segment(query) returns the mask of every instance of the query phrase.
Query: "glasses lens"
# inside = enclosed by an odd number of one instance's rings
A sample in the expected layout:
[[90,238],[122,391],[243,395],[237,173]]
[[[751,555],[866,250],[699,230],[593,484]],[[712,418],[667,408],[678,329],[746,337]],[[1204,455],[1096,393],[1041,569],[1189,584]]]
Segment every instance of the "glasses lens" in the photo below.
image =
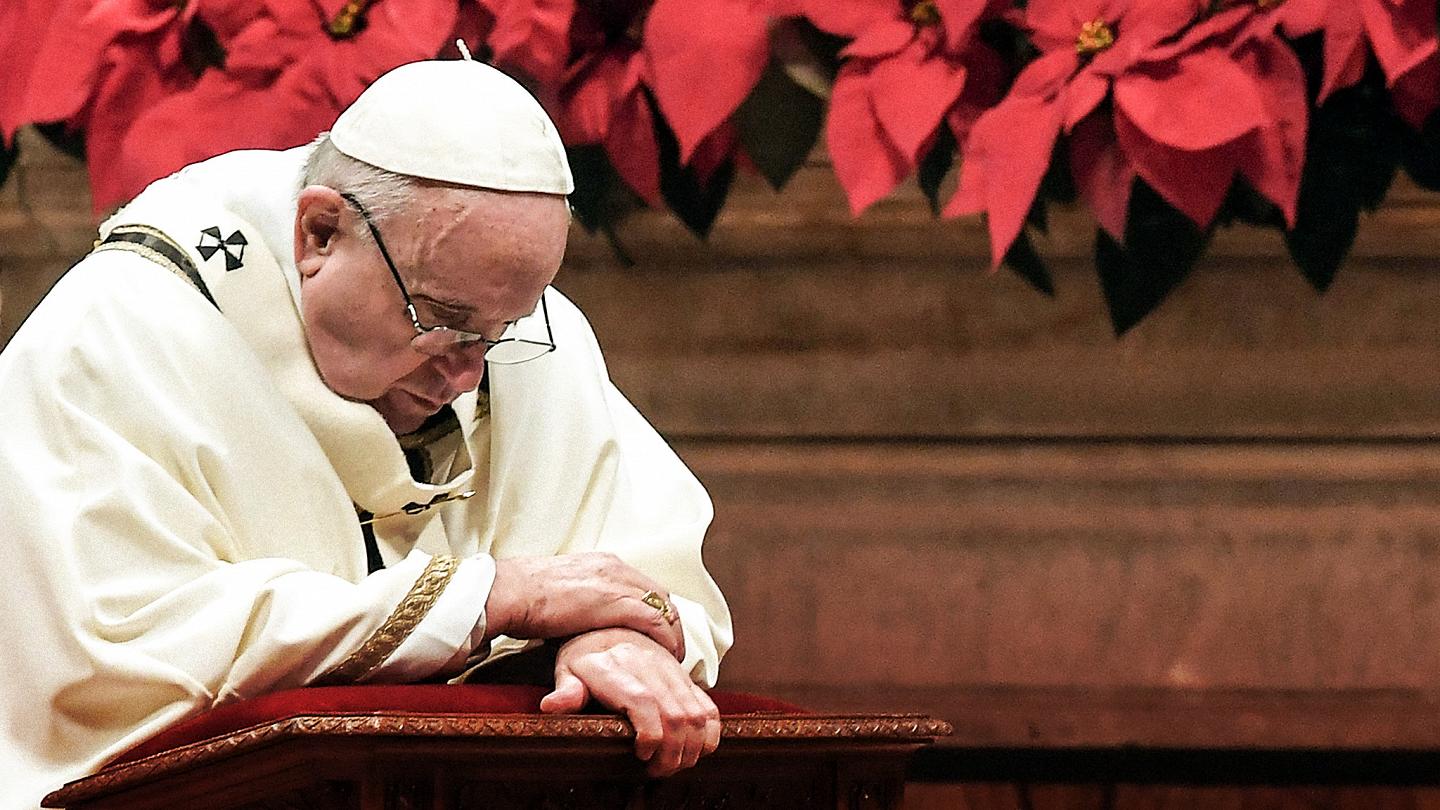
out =
[[463,341],[463,335],[445,327],[436,327],[415,335],[411,340],[411,345],[416,351],[431,356],[441,356]]
[[491,346],[485,355],[486,361],[497,364],[514,364],[526,362],[537,358],[553,350],[554,346],[548,343],[542,343],[525,340],[503,340]]

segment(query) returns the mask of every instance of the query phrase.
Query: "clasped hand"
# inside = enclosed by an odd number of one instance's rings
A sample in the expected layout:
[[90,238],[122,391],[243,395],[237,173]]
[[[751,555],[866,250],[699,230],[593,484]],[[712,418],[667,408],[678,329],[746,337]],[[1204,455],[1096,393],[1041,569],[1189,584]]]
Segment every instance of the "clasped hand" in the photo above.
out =
[[636,733],[635,750],[638,758],[648,763],[647,773],[654,777],[666,776],[695,765],[699,757],[713,752],[719,745],[721,727],[718,710],[708,695],[688,678],[674,659],[649,637],[628,629],[614,628],[583,633],[562,645],[556,659],[554,690],[541,701],[540,709],[547,713],[571,713],[579,711],[591,698],[628,717]]
[[554,690],[542,700],[541,710],[548,713],[576,713],[592,699],[627,716],[636,732],[636,753],[652,776],[665,776],[694,765],[698,758],[715,750],[720,740],[719,714],[713,702],[678,665],[685,655],[683,628],[642,599],[650,590],[670,598],[658,584],[610,553],[591,552],[550,557],[526,557],[497,560],[495,580],[486,604],[487,639],[501,634],[524,639],[572,637],[557,652]]
[[521,639],[561,638],[601,628],[627,628],[648,636],[680,661],[685,656],[684,637],[680,622],[671,620],[642,599],[651,590],[668,600],[668,594],[658,584],[611,553],[591,552],[548,557],[517,557],[496,561],[496,575],[486,605],[487,639],[502,634]]

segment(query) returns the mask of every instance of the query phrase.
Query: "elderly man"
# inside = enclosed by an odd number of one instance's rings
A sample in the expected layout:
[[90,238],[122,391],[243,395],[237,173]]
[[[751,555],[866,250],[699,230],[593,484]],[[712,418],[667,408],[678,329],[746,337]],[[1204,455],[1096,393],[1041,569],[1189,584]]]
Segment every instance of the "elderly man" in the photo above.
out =
[[154,184],[102,226],[100,246],[58,283],[0,357],[0,508],[6,578],[0,639],[0,806],[21,807],[180,718],[223,702],[299,685],[443,679],[547,639],[558,639],[554,685],[541,710],[570,713],[592,700],[627,714],[637,729],[636,752],[658,776],[689,766],[718,744],[719,718],[699,684],[712,685],[730,638],[729,611],[699,557],[712,507],[697,481],[609,381],[593,334],[578,310],[550,286],[565,250],[572,179],[554,126],[524,89],[488,66],[463,60],[409,64],[379,79],[315,145],[284,152],[235,152],[195,165]]

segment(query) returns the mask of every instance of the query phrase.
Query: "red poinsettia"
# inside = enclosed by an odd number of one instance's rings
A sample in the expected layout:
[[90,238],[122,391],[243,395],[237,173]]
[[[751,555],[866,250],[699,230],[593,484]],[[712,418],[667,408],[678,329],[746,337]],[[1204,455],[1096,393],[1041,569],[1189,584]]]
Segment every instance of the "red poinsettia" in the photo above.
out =
[[34,120],[28,113],[26,98],[35,70],[35,62],[53,24],[62,28],[73,27],[84,13],[84,7],[74,0],[58,3],[47,0],[17,0],[0,6],[0,145],[9,145],[19,127]]
[[[485,41],[489,45],[493,64],[529,83],[542,98],[553,95],[559,89],[570,55],[570,30],[576,7],[575,0],[476,0],[491,21]],[[462,8],[461,16],[468,19],[470,15]]]
[[[398,64],[434,56],[455,24],[455,4],[441,0],[406,5],[322,0],[301,3],[282,0],[200,0],[178,8],[172,2],[130,0],[99,5],[75,28],[51,38],[42,47],[37,69],[58,72],[60,79],[32,89],[26,112],[32,121],[67,121],[85,130],[94,205],[98,213],[126,200],[150,182],[189,163],[238,148],[279,148],[302,144],[324,129],[375,78]],[[197,63],[195,50],[209,43],[213,64]],[[197,22],[214,37],[197,36]]]
[[1440,104],[1440,54],[1437,49],[1436,0],[1286,0],[1276,11],[1284,32],[1293,37],[1322,31],[1324,40],[1324,76],[1317,102],[1321,103],[1336,90],[1355,85],[1363,74],[1368,54],[1373,53],[1392,89],[1396,107],[1407,120],[1417,126]]
[[1020,231],[1061,132],[1069,133],[1071,166],[1079,189],[1108,233],[1122,236],[1132,179],[1138,174],[1164,198],[1203,228],[1213,219],[1237,171],[1277,205],[1293,223],[1305,142],[1306,114],[1304,75],[1294,53],[1272,33],[1276,21],[1248,4],[1201,18],[1207,4],[1200,0],[1053,0],[1029,3],[1024,18],[1043,54],[1021,73],[1007,98],[979,118],[964,148],[960,185],[945,214],[988,213],[993,261],[998,264]]
[[579,56],[567,72],[561,90],[561,115],[557,123],[567,145],[601,144],[618,174],[649,206],[661,206],[659,148],[652,109],[645,90],[647,62],[639,41],[643,18],[638,4],[587,4],[580,7],[572,24],[572,49]]
[[84,131],[95,209],[100,212],[139,189],[120,189],[109,172],[125,162],[119,143],[135,117],[161,99],[194,85],[197,73],[186,61],[185,37],[198,7],[192,3],[182,8],[169,0],[119,0],[100,4],[73,0],[57,8],[56,24],[48,27],[35,48],[32,75],[18,106],[17,123],[63,123],[70,131]]
[[791,3],[772,0],[714,0],[697,4],[688,0],[656,0],[648,13],[644,27],[642,46],[649,64],[648,78],[658,106],[677,137],[681,163],[689,163],[703,144],[712,148],[716,141],[730,140],[723,133],[712,139],[756,86],[769,60],[769,25],[771,18],[792,10]]
[[845,59],[832,90],[826,133],[831,160],[855,215],[883,197],[914,170],[947,115],[958,139],[962,139],[978,112],[998,97],[1003,72],[997,55],[975,38],[977,22],[1000,6],[991,0],[868,0],[842,3],[814,0],[803,5],[805,16],[821,29],[854,40],[840,53]]

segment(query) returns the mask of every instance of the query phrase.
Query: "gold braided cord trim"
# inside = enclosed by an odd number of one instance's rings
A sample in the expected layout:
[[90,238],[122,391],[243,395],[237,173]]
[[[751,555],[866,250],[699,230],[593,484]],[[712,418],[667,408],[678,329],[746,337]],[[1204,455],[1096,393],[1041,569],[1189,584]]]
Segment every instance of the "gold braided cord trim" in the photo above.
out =
[[138,254],[165,268],[185,282],[186,284],[200,292],[204,293],[187,273],[162,253],[144,245],[132,242],[119,241],[99,244],[91,252],[97,253],[109,250],[123,250]]
[[427,615],[457,570],[460,562],[455,556],[436,554],[392,613],[361,647],[319,679],[316,685],[331,685],[361,682],[369,676],[391,656]]

